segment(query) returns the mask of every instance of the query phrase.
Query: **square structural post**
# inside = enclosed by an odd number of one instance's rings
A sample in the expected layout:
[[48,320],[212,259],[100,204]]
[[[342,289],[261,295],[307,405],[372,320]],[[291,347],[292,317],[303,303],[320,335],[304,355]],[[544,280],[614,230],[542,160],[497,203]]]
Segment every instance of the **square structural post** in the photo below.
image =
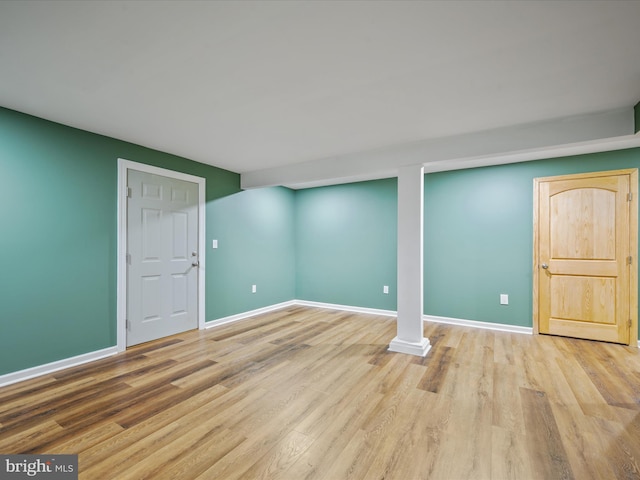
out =
[[423,263],[424,167],[420,165],[400,167],[398,175],[398,260],[397,283],[398,295],[397,336],[390,342],[389,351],[415,355],[425,357],[431,346],[429,340],[423,336]]

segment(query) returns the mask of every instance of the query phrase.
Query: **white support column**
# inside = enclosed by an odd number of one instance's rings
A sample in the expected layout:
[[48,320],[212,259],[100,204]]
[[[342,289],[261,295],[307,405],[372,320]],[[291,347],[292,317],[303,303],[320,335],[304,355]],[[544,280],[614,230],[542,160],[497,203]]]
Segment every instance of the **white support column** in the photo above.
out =
[[391,351],[415,355],[424,357],[431,347],[429,340],[423,336],[423,225],[424,169],[422,165],[400,167],[398,177],[398,250],[397,281],[398,297],[397,336],[390,342],[389,349]]

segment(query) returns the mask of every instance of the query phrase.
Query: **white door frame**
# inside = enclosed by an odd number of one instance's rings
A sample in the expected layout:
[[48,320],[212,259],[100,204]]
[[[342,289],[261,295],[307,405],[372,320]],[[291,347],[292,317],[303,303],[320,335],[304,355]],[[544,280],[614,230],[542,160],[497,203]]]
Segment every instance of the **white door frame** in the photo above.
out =
[[205,322],[205,268],[206,264],[205,257],[205,191],[206,181],[204,178],[118,158],[118,175],[117,218],[118,229],[117,256],[117,348],[119,352],[126,350],[127,266],[126,262],[127,246],[127,186],[128,170],[132,169],[147,173],[154,174],[198,184],[198,250],[200,266],[198,270],[198,329],[203,329]]

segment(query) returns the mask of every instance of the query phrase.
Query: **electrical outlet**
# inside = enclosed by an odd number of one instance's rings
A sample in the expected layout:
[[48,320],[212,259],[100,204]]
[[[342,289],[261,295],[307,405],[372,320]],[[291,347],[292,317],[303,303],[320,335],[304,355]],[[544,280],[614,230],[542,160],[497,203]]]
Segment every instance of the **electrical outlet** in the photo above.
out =
[[256,285],[252,285],[252,293],[256,293],[257,291],[257,287]]
[[508,305],[509,303],[509,301],[508,294],[500,294],[500,304],[503,305]]
[[213,239],[212,242],[212,247],[213,249],[217,249],[218,247],[218,241],[217,239]]
[[385,285],[384,287],[383,285],[383,294],[389,294],[389,286]]

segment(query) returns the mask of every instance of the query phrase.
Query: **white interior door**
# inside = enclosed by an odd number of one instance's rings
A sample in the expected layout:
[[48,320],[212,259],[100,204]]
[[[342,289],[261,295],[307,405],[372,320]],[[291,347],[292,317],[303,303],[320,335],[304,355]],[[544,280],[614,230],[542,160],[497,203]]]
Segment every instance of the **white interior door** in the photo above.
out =
[[196,183],[129,169],[127,183],[129,189],[127,207],[127,329],[126,342],[129,346],[171,335],[198,327],[198,187]]

